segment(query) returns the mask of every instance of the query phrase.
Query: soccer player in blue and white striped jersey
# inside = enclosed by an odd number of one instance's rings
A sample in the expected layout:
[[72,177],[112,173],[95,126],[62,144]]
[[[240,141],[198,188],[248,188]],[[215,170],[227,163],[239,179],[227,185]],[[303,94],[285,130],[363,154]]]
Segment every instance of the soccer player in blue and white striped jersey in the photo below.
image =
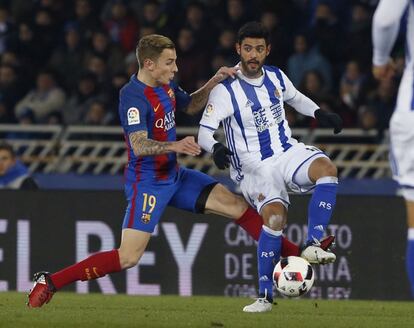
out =
[[414,0],[381,0],[374,15],[373,24],[373,75],[380,80],[393,78],[394,65],[390,58],[390,54],[398,35],[401,20],[406,24],[406,42],[405,67],[398,94],[397,103],[390,122],[390,138],[391,142],[390,153],[390,162],[394,178],[400,185],[406,205],[408,226],[406,256],[406,267],[411,286],[412,297],[414,298],[414,164],[414,78]]
[[[338,180],[336,167],[323,152],[315,147],[307,146],[293,138],[284,112],[284,101],[303,114],[317,118],[320,122],[333,127],[336,134],[342,130],[342,120],[338,115],[324,112],[311,100],[299,92],[283,72],[276,67],[263,65],[270,51],[269,34],[259,22],[249,22],[240,29],[236,48],[241,60],[237,77],[224,80],[211,91],[200,125],[198,141],[202,148],[212,153],[216,165],[223,169],[230,164],[230,176],[239,186],[245,198],[262,216],[264,222],[258,244],[259,298],[252,304],[243,308],[244,312],[263,312],[271,310],[273,298],[272,291],[272,275],[274,264],[279,261],[282,231],[286,223],[289,200],[287,189],[297,192],[304,192],[314,189],[308,211],[308,238],[302,256],[314,263],[333,262],[336,258],[333,253],[322,250],[318,245],[330,220],[335,204]],[[223,126],[228,147],[216,141],[213,135],[221,122]]]

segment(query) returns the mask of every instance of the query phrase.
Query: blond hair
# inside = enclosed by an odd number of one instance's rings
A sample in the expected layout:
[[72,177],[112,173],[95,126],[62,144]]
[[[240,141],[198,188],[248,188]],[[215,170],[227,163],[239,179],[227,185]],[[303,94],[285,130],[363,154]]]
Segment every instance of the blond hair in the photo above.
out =
[[143,37],[140,39],[136,48],[136,55],[139,66],[141,69],[144,65],[144,59],[150,59],[156,61],[159,57],[164,49],[175,49],[175,46],[172,40],[167,37],[160,35],[156,34],[152,34]]

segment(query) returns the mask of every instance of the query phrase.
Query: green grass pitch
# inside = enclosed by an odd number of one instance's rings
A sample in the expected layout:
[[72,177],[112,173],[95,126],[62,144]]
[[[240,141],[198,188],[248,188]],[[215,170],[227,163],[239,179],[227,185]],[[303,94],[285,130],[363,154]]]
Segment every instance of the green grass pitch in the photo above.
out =
[[347,327],[375,328],[386,327],[414,327],[414,302],[352,301],[317,300],[290,300],[286,299],[278,300],[271,313],[251,314],[242,312],[242,307],[252,301],[247,298],[213,297],[139,296],[89,294],[85,295],[63,292],[57,293],[50,303],[39,309],[30,309],[25,306],[26,294],[11,292],[2,292],[0,296],[0,327],[89,327],[215,327],[300,327],[334,328]]

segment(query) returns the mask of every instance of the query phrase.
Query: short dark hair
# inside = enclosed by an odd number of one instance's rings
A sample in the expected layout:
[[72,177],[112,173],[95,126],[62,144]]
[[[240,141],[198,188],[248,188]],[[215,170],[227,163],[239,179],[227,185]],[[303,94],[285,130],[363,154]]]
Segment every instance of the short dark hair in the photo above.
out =
[[11,157],[14,158],[15,158],[16,154],[12,146],[9,144],[5,142],[1,142],[0,145],[0,150],[4,150],[10,153]]
[[254,21],[247,23],[240,28],[238,32],[238,43],[241,44],[244,39],[247,38],[263,38],[265,41],[267,46],[270,42],[270,34],[268,30],[266,29],[262,23]]

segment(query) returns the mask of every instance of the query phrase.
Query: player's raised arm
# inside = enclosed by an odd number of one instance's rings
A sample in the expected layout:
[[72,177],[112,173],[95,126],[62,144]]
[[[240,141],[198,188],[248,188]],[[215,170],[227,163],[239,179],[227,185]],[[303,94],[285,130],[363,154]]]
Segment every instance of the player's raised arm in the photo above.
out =
[[153,140],[148,138],[146,131],[137,131],[129,134],[129,138],[131,146],[136,156],[148,156],[164,154],[174,152],[194,156],[200,155],[201,150],[200,146],[196,143],[194,137],[188,136],[178,141],[165,141],[167,142]]
[[203,109],[207,102],[207,100],[212,89],[216,86],[222,81],[229,77],[235,78],[236,74],[238,70],[238,67],[221,67],[217,72],[206,84],[196,91],[191,94],[191,100],[186,110],[187,114],[194,114],[198,113],[202,109]]
[[334,128],[334,133],[337,134],[342,131],[343,122],[341,118],[338,114],[324,111],[320,109],[316,103],[296,89],[293,84],[287,76],[280,70],[282,80],[283,80],[285,89],[284,91],[285,101],[297,111],[302,114],[308,116],[314,117],[319,123],[322,127],[330,127]]
[[375,12],[373,19],[372,31],[373,45],[373,67],[372,71],[375,78],[378,79],[384,79],[391,78],[394,74],[394,65],[390,57],[390,55],[398,34],[401,19],[408,5],[410,0],[381,0]]

